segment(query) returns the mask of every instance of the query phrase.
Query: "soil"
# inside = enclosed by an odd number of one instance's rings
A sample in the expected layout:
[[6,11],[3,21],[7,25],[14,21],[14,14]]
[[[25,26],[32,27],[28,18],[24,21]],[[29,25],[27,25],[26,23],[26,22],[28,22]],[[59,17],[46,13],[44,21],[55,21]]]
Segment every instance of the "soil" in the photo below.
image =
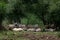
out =
[[25,34],[24,37],[29,38],[31,40],[60,40],[60,38],[54,35],[49,35],[47,34],[43,35],[39,35],[29,34]]

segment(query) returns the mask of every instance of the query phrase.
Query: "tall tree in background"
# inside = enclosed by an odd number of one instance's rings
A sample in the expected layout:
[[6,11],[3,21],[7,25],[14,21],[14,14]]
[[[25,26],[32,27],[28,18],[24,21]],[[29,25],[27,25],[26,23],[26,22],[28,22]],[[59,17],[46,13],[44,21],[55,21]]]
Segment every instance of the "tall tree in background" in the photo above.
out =
[[[21,18],[27,17],[26,18],[28,19],[28,23],[26,24],[29,24],[29,20],[32,21],[32,20],[34,21],[34,23],[36,23],[38,22],[35,22],[33,19],[35,18],[33,17],[37,17],[35,19],[36,19],[39,18],[41,22],[42,19],[44,25],[49,24],[47,25],[54,23],[54,26],[55,24],[56,28],[60,28],[59,25],[60,27],[59,23],[60,25],[60,21],[58,20],[60,20],[59,16],[60,18],[60,14],[59,10],[60,12],[60,7],[59,9],[60,5],[59,7],[60,1],[56,0],[49,0],[51,1],[47,0],[10,0],[4,1],[6,0],[1,0],[0,5],[0,25],[2,25],[2,22],[4,18],[7,18],[8,21],[9,19],[9,23],[18,22],[16,23],[21,23]],[[6,10],[6,14],[5,11],[5,9]],[[31,19],[29,17],[33,18]],[[6,9],[5,8],[6,5]],[[5,3],[4,4],[4,2],[5,2]],[[3,15],[4,15],[4,16],[3,17]],[[6,16],[7,17],[5,17],[5,16]]]
[[36,9],[35,14],[37,14],[37,15],[43,22],[45,26],[47,22],[47,24],[48,24],[47,20],[48,22],[46,15],[47,17],[48,13],[49,3],[47,2],[48,3],[44,3],[44,0],[40,0],[37,4],[37,5]]
[[[23,5],[21,1],[21,0],[9,0],[9,2],[8,2],[8,7],[7,10],[10,10],[7,12],[8,13],[8,15],[7,14],[8,18],[11,18],[9,19],[11,21],[13,20],[14,22],[18,22],[21,23],[21,17],[24,17],[26,15],[24,14],[24,9],[23,8],[25,7]],[[13,15],[11,16],[11,15]],[[9,15],[9,16],[8,15]]]
[[4,3],[0,3],[0,30],[1,30],[5,29],[2,24],[3,21],[5,16],[5,3],[3,2]]

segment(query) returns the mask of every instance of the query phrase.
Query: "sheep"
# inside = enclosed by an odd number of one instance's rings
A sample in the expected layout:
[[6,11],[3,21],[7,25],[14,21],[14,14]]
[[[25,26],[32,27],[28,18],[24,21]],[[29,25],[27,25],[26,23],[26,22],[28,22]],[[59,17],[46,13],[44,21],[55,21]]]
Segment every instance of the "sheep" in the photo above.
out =
[[37,27],[36,32],[40,32],[41,30],[42,29],[38,28]]
[[16,26],[13,24],[9,24],[8,27],[9,30],[11,30]]
[[7,25],[10,27],[14,27],[14,25],[12,24]]
[[19,26],[20,28],[27,27],[25,25],[20,24]]
[[45,31],[49,31],[52,32],[56,30],[54,29],[50,29],[52,28],[49,29],[45,29]]
[[24,23],[22,26],[23,27],[25,27]]
[[16,31],[25,31],[21,28],[14,28],[11,30]]
[[38,24],[35,24],[34,27],[38,27]]
[[27,29],[27,31],[35,31],[35,29],[34,28],[31,28]]
[[52,30],[52,32],[56,30],[54,29],[50,29],[51,32]]
[[19,28],[23,27],[22,26],[22,24],[19,24]]
[[28,26],[27,24],[27,28],[34,28],[34,25],[29,24]]

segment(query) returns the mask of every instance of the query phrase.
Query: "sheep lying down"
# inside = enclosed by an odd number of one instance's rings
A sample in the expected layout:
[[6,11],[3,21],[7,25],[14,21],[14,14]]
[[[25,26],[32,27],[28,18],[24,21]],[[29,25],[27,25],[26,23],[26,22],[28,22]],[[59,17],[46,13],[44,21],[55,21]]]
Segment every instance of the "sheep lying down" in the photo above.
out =
[[21,28],[14,28],[11,30],[16,31],[25,31]]
[[42,30],[40,28],[34,29],[35,28],[30,28],[26,30],[28,31],[39,32]]
[[30,29],[27,29],[27,31],[34,31],[36,30],[32,28],[28,28]]
[[45,29],[45,31],[49,31],[52,32],[56,30],[54,29]]
[[37,27],[36,32],[40,32],[41,30],[42,29],[38,28]]

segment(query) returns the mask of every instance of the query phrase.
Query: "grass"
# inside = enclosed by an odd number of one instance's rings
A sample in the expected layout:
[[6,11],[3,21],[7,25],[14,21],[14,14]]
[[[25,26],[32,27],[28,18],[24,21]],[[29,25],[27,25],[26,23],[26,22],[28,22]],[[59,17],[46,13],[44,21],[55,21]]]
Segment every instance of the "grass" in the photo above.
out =
[[20,32],[8,31],[4,31],[0,32],[0,40],[30,40],[27,38],[23,37],[23,35],[29,33],[29,34],[40,35],[49,34],[50,35],[54,35],[58,36],[59,34],[57,33],[60,33],[60,32],[25,32],[27,31]]

